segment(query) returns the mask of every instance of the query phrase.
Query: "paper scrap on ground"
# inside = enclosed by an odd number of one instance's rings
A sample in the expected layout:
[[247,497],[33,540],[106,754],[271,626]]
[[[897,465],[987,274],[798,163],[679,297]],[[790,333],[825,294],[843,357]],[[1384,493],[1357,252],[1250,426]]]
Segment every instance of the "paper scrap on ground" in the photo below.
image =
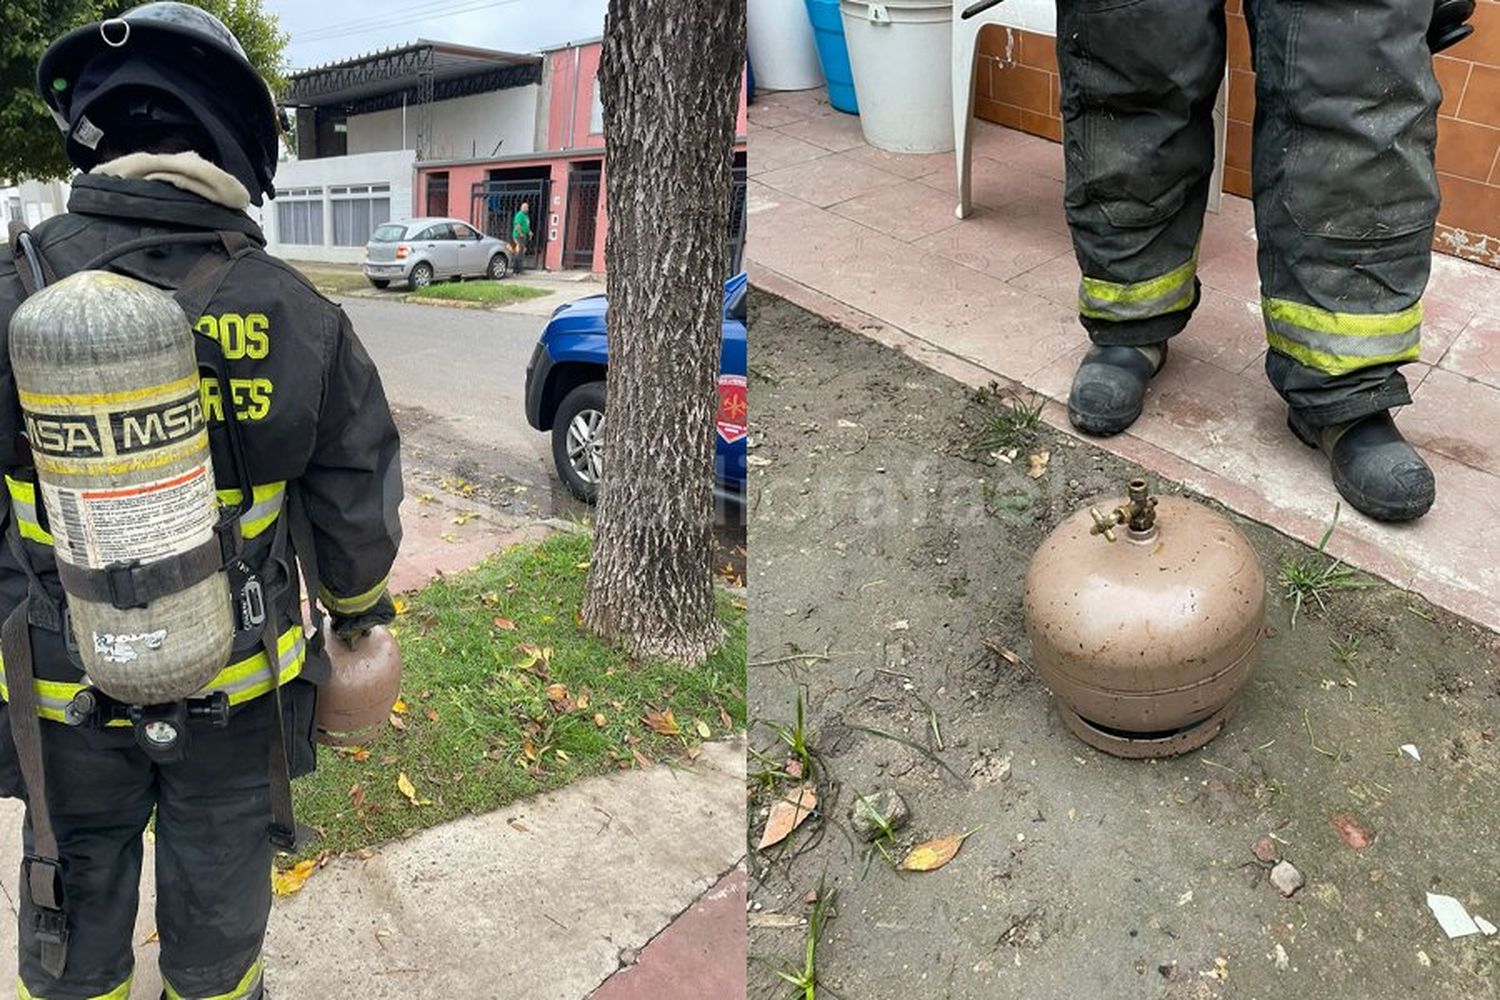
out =
[[1405,753],[1416,761],[1420,762],[1421,758],[1417,747],[1413,744],[1408,743],[1400,747],[1401,751]]
[[1474,915],[1472,919],[1481,932],[1486,936],[1494,936],[1497,932],[1497,927],[1482,917]]
[[1481,929],[1459,901],[1455,897],[1427,892],[1427,903],[1429,908],[1449,939],[1480,933]]

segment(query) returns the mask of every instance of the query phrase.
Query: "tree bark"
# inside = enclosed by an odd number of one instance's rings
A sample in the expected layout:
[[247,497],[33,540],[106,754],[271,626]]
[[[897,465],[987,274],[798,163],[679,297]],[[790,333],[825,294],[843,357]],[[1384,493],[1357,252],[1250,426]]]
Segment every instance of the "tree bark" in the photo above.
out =
[[632,654],[699,664],[723,641],[713,589],[712,550],[715,416],[734,134],[745,48],[745,0],[705,3],[670,0],[609,0],[600,76],[607,154],[608,235],[605,252],[609,298],[605,446],[593,559],[582,614],[589,628]]

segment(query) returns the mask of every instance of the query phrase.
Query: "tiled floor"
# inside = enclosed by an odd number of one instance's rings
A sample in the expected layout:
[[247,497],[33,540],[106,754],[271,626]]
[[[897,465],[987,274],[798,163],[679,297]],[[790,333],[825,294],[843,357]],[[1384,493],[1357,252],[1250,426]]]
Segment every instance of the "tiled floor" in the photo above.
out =
[[[977,121],[973,191],[976,209],[968,220],[955,219],[952,155],[900,156],[864,145],[856,118],[834,111],[818,91],[762,94],[751,107],[748,267],[756,284],[886,343],[972,385],[1005,379],[1050,396],[1048,422],[1069,431],[1063,401],[1086,340],[1074,313],[1078,275],[1061,207],[1062,147],[1036,137]],[[1146,412],[1129,433],[1097,443],[1306,541],[1316,543],[1339,501],[1321,458],[1296,442],[1285,428],[1283,406],[1265,381],[1252,213],[1249,201],[1226,195],[1221,213],[1208,216],[1199,259],[1205,299],[1188,330],[1173,342],[1172,364],[1153,384]],[[1394,527],[1371,522],[1345,508],[1329,551],[1491,628],[1500,628],[1500,271],[1437,255],[1427,295],[1422,361],[1407,368],[1415,402],[1400,414],[1400,424],[1436,469],[1440,496],[1433,510],[1417,524]]]

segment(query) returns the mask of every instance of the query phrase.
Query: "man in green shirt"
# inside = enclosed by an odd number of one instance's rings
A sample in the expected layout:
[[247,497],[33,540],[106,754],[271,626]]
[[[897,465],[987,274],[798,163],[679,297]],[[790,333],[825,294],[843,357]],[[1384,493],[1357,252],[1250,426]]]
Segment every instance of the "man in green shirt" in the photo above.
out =
[[529,202],[523,202],[513,218],[512,227],[512,273],[520,273],[532,233],[529,212]]

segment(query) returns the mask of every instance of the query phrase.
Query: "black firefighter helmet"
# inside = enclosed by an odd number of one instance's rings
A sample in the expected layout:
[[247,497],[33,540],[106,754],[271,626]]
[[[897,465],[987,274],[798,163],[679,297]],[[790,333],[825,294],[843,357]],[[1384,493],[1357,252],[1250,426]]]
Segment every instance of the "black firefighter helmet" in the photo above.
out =
[[100,148],[127,152],[157,131],[193,136],[192,146],[242,182],[258,206],[264,194],[275,197],[273,181],[279,150],[278,116],[269,90],[231,31],[212,14],[184,2],[151,2],[135,8],[118,17],[77,28],[53,42],[38,62],[37,89],[66,137],[68,159],[81,170],[90,170],[101,161]]

